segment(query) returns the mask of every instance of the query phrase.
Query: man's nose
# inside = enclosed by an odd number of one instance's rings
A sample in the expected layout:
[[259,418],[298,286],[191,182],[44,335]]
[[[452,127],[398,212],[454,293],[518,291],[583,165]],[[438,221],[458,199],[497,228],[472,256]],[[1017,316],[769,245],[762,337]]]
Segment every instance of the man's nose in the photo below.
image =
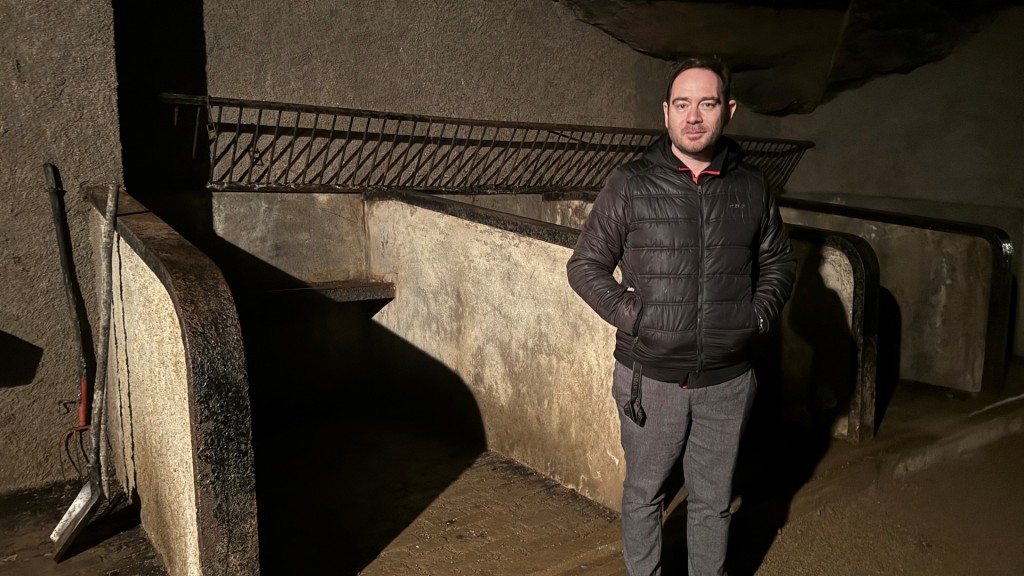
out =
[[694,107],[687,111],[685,119],[687,123],[692,124],[702,123],[702,115],[697,107]]

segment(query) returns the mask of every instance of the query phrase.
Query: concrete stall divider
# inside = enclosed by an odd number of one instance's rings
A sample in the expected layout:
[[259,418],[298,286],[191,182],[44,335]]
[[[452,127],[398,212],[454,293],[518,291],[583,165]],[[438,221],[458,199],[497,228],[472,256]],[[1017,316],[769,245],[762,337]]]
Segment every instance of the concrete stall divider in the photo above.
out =
[[457,373],[479,406],[487,448],[522,463],[608,507],[618,510],[625,467],[618,435],[618,420],[610,389],[613,361],[614,328],[606,324],[570,289],[564,268],[579,231],[422,193],[385,191],[367,193],[366,221],[371,275],[395,284],[397,297],[374,317],[375,321]]
[[[107,475],[138,505],[142,525],[171,576],[212,574],[249,575],[259,574],[254,470],[246,364],[239,325],[232,296],[217,266],[140,203],[121,191],[112,267],[114,300],[105,413]],[[85,187],[96,209],[92,226],[98,235],[105,198],[105,187]]]
[[[814,193],[787,191],[786,198],[800,199],[910,215],[915,215],[942,220],[970,223],[994,227],[1007,233],[1013,248],[1024,245],[1024,209],[1010,206],[981,206],[968,203],[891,197],[881,197],[862,194]],[[1013,342],[1009,352],[1016,356],[1024,356],[1024,315],[1012,314],[1010,320],[1014,322],[1009,339]],[[1024,294],[1017,287],[1024,276],[1024,258],[1012,258],[1014,293],[1015,299],[1010,304],[1012,310],[1020,310],[1024,305]]]
[[878,371],[878,317],[879,271],[874,252],[866,242],[856,236],[802,226],[786,225],[798,260],[797,276],[792,297],[783,311],[783,322],[776,338],[780,343],[779,348],[768,348],[769,355],[761,360],[762,372],[770,369],[772,360],[781,361],[780,420],[808,427],[828,426],[834,437],[857,443],[873,438],[895,381]]
[[[393,191],[367,193],[368,261],[373,275],[395,284],[397,298],[375,316],[375,320],[458,373],[479,405],[488,448],[530,466],[603,505],[618,509],[624,471],[615,406],[610,396],[614,329],[601,321],[568,286],[564,269],[578,236],[578,230],[425,193]],[[755,353],[767,381],[786,399],[774,403],[775,416],[799,425],[827,427],[833,436],[855,443],[872,438],[875,430],[875,315],[877,300],[877,268],[870,248],[857,237],[806,228],[793,229],[794,244],[803,264],[798,285],[808,303],[788,311],[779,334],[762,342]],[[824,353],[817,341],[834,337],[836,344]],[[820,322],[825,310],[830,322]]]
[[[878,260],[880,289],[878,295],[879,360],[884,379],[904,379],[973,393],[1002,384],[1006,359],[1013,304],[1011,256],[1013,251],[1010,237],[1000,228],[798,199],[781,196],[783,219],[788,223],[860,237],[871,246]],[[567,226],[581,226],[594,194],[577,194],[573,197],[552,193],[544,196],[553,207],[536,210],[543,217],[558,217]]]
[[[800,426],[828,427],[832,436],[855,443],[872,439],[896,380],[890,370],[879,375],[877,340],[888,341],[878,333],[879,277],[877,260],[870,245],[855,235],[799,226],[788,226],[800,264],[795,292],[785,310],[781,329],[770,338],[762,338],[755,352],[759,361],[759,376],[769,398],[768,407],[780,421]],[[470,194],[449,196],[464,202],[579,229],[589,213],[595,193],[575,191],[563,193],[549,192],[542,194]]]
[[972,393],[1000,386],[1003,380],[1007,354],[1012,298],[1011,242],[1006,232],[994,227],[783,197],[780,201],[783,217],[787,222],[858,235],[870,244],[878,258],[881,284],[880,333],[898,335],[891,347],[898,358],[899,378]]

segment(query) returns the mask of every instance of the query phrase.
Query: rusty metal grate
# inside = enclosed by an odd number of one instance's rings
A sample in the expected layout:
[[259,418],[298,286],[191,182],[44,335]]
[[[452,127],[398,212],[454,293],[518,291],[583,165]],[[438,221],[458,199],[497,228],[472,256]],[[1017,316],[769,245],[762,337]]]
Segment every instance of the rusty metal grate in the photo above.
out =
[[763,172],[771,187],[777,191],[781,191],[799,162],[806,151],[814,146],[814,142],[781,139],[763,138],[757,138],[745,136],[728,135],[738,142],[745,152],[744,160],[748,163],[757,167]]
[[[522,192],[550,192],[600,189],[608,173],[616,166],[638,157],[663,131],[584,126],[516,123],[443,118],[352,109],[167,94],[161,100],[172,107],[176,131],[191,130],[191,153],[193,160],[209,148],[209,189],[220,190],[300,192],[347,192],[377,188],[410,189],[450,193]],[[763,169],[773,186],[781,188],[811,142],[735,137],[749,153],[747,160]]]

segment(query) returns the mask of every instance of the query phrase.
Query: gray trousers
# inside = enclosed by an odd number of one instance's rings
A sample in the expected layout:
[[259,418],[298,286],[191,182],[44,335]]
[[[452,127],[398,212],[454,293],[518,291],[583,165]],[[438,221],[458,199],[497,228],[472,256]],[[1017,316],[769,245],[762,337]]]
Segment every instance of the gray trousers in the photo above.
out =
[[662,523],[665,483],[681,453],[687,490],[687,544],[689,576],[723,575],[731,516],[729,509],[732,496],[732,481],[740,438],[756,391],[756,381],[752,370],[726,382],[706,388],[684,389],[678,385],[642,378],[642,401],[647,417],[643,428],[623,416],[621,406],[629,399],[633,369],[616,362],[613,380],[613,395],[620,414],[621,440],[626,460],[626,474],[623,489],[622,511],[623,553],[629,576],[656,576],[661,574]]

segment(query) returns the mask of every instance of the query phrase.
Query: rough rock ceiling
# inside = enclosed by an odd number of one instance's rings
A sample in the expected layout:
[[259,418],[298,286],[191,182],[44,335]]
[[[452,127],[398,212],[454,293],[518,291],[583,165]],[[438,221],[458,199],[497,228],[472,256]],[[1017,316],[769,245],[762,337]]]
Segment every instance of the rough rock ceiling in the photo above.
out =
[[662,0],[554,0],[569,6],[580,20],[593,25],[642,53],[670,61],[697,54],[718,54],[734,71],[734,97],[758,112],[774,114],[807,113],[842,90],[859,85],[878,75],[907,71],[945,57],[961,39],[987,21],[1000,7],[1023,3],[1019,0],[822,0],[742,0],[737,2]]

